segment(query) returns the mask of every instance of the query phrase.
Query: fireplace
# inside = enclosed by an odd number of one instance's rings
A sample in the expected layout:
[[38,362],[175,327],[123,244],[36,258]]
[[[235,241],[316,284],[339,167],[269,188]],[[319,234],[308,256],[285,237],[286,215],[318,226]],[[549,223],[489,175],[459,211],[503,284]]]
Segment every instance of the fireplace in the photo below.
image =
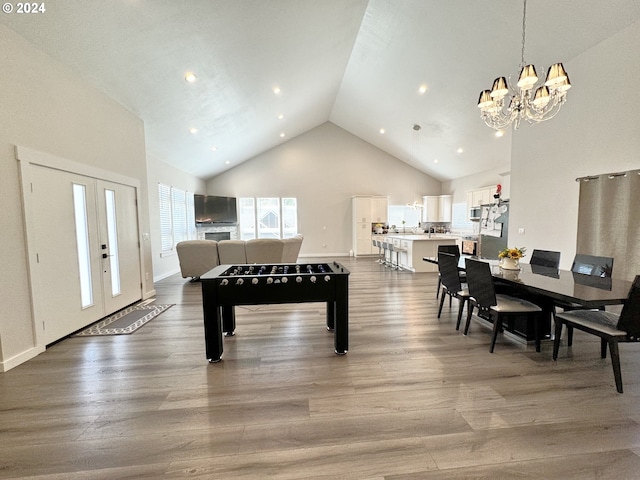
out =
[[224,240],[230,240],[231,238],[231,233],[229,232],[205,232],[205,239],[208,240],[213,240],[217,241]]

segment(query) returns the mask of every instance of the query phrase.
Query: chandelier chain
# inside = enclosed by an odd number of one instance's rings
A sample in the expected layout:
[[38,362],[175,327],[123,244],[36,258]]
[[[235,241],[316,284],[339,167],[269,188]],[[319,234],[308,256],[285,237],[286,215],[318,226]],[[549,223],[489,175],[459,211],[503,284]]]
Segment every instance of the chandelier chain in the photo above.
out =
[[521,64],[520,66],[521,68],[525,66],[525,42],[526,20],[526,12],[527,0],[524,0],[523,14],[522,27],[522,39],[521,60]]

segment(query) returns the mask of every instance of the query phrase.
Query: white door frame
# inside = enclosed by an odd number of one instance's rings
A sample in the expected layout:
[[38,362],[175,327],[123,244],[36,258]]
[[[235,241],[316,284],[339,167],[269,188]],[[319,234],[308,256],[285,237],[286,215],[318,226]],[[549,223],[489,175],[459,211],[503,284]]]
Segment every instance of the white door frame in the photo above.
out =
[[[37,316],[38,309],[34,298],[34,289],[35,267],[37,263],[36,252],[29,244],[35,230],[33,222],[33,207],[29,193],[31,188],[30,165],[36,165],[106,181],[126,185],[134,188],[137,205],[140,206],[140,181],[137,179],[59,157],[22,146],[16,146],[16,156],[19,166],[23,206],[23,217],[25,230],[28,270],[28,275],[30,290],[34,347],[39,352],[45,351],[46,346],[42,326],[42,322]],[[145,272],[144,257],[142,250],[142,239],[138,238],[138,247],[140,266],[140,272]],[[139,212],[137,213],[138,232],[142,231]],[[140,289],[140,298],[143,298],[143,288],[141,284]]]

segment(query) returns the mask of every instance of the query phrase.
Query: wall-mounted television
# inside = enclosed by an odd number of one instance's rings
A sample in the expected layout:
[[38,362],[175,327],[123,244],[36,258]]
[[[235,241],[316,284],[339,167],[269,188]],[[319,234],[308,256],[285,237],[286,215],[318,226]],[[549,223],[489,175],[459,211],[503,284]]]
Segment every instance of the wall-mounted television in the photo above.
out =
[[205,195],[194,195],[194,207],[196,224],[237,224],[237,202],[235,197],[229,197]]

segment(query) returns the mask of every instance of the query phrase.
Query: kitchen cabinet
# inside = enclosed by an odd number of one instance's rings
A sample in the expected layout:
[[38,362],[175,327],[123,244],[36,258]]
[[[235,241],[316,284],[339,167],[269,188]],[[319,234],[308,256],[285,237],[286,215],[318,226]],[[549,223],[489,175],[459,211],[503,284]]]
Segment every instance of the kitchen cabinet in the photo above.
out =
[[438,196],[423,196],[423,209],[422,222],[451,222],[452,218],[452,195],[442,195]]
[[490,204],[496,202],[493,196],[496,190],[496,186],[489,186],[467,192],[467,219],[469,219],[470,208],[478,207],[482,205]]
[[384,196],[354,196],[352,199],[352,249],[355,256],[378,254],[377,248],[372,248],[372,231],[376,223],[386,224],[388,221],[388,199]]
[[371,198],[371,207],[370,212],[371,223],[381,223],[386,224],[388,220],[388,197],[375,196]]

